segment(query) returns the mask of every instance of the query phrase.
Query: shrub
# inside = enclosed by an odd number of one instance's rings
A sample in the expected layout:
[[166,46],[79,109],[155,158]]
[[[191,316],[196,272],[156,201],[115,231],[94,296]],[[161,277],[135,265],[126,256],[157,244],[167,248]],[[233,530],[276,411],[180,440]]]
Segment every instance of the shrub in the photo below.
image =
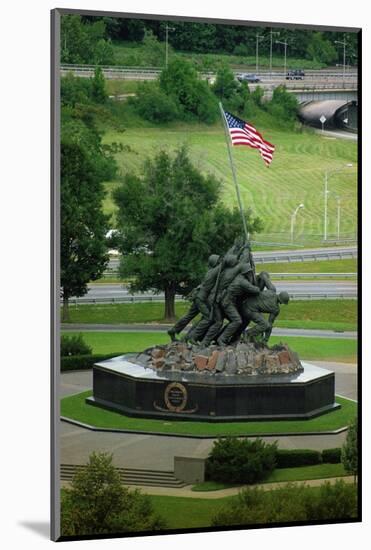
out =
[[355,485],[346,483],[342,480],[338,480],[333,484],[326,482],[320,487],[319,494],[313,495],[306,499],[306,511],[307,519],[312,520],[326,520],[349,519],[357,517],[357,490]]
[[346,440],[342,448],[341,455],[341,460],[344,466],[345,470],[349,473],[353,474],[355,479],[358,472],[358,454],[357,431],[357,419],[355,419],[348,429]]
[[81,334],[75,335],[70,336],[63,334],[61,338],[61,356],[63,357],[81,355],[91,355],[93,349],[85,343],[83,339]]
[[183,113],[185,118],[197,119],[203,122],[210,123],[215,121],[219,115],[217,100],[206,82],[200,79],[196,70],[190,62],[180,58],[175,58],[169,63],[167,68],[162,71],[160,77],[160,87],[167,96],[173,97]]
[[259,488],[246,488],[239,493],[238,498],[223,506],[214,517],[212,521],[212,526],[221,526],[291,522],[300,522],[316,520],[339,520],[357,518],[357,491],[354,485],[347,484],[342,481],[337,481],[333,484],[325,483],[318,489],[314,489],[305,485],[291,484],[269,491]]
[[61,527],[62,535],[67,536],[106,534],[165,529],[165,521],[155,513],[148,495],[141,494],[138,490],[130,490],[122,485],[119,474],[112,464],[112,455],[94,452],[90,455],[87,467],[75,475],[69,488],[63,490],[61,501]]
[[334,448],[330,449],[326,449],[322,451],[322,462],[325,463],[340,463],[341,461],[341,448]]
[[291,450],[277,450],[276,455],[276,468],[286,468],[303,466],[307,465],[311,465],[320,464],[322,461],[321,453],[317,451],[313,450],[301,449],[295,449]]
[[138,90],[136,98],[132,102],[138,114],[145,119],[154,122],[166,122],[176,120],[179,116],[179,109],[175,100],[160,89],[157,83],[145,82],[138,86]]
[[211,480],[229,483],[244,483],[251,484],[265,479],[275,469],[275,456],[277,451],[276,444],[268,444],[259,439],[251,440],[245,439],[241,440],[234,438],[227,438],[217,440],[206,462],[206,477]]

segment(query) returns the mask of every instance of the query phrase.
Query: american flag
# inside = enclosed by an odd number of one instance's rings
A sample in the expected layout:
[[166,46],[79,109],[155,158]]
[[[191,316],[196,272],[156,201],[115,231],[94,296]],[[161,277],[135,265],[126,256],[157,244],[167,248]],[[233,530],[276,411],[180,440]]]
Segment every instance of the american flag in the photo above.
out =
[[271,163],[273,156],[275,146],[263,139],[262,135],[251,125],[228,112],[224,111],[225,117],[231,138],[232,145],[245,145],[259,150],[262,157],[267,166]]

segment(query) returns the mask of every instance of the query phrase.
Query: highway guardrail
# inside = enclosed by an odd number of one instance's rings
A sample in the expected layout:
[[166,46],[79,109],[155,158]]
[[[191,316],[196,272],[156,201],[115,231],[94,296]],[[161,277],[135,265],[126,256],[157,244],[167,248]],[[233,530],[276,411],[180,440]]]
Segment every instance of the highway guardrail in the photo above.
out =
[[[164,295],[138,296],[133,295],[133,296],[90,298],[86,296],[78,298],[72,298],[68,301],[70,305],[95,304],[110,304],[131,303],[164,302],[165,300]],[[357,293],[353,291],[347,292],[321,293],[313,293],[289,292],[290,298],[293,300],[310,300],[333,299],[357,299]],[[187,301],[183,296],[176,296],[174,301]]]

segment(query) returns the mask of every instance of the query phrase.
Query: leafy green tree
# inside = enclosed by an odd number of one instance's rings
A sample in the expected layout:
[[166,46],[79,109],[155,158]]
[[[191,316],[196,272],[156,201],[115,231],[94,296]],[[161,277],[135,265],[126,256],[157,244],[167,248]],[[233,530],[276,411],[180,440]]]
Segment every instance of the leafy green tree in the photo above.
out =
[[[135,279],[131,286],[132,290],[142,291],[152,289],[165,292],[165,319],[174,319],[174,300],[177,293],[185,295],[198,284],[205,271],[208,256],[212,253],[223,253],[228,249],[236,236],[241,234],[241,221],[237,210],[229,211],[219,201],[221,183],[213,175],[203,175],[191,162],[186,148],[182,147],[172,155],[162,150],[152,159],[147,159],[144,164],[141,178],[134,174],[127,174],[121,187],[114,192],[114,199],[118,208],[117,221],[122,237],[120,249],[123,255],[121,270],[121,276],[132,275]],[[247,223],[251,232],[261,230],[261,220],[252,218],[251,211],[246,211]]]
[[104,103],[107,99],[107,95],[105,87],[105,79],[101,67],[96,67],[94,72],[94,76],[91,81],[91,92],[92,98],[95,102],[100,103]]
[[294,127],[297,120],[297,115],[299,107],[299,103],[295,96],[287,91],[285,85],[281,85],[274,88],[272,99],[267,105],[268,112],[283,126]]
[[168,96],[159,86],[157,82],[142,82],[138,87],[136,97],[131,100],[131,102],[140,116],[152,122],[159,123],[175,120],[179,117],[179,109],[175,100],[172,96]]
[[107,153],[101,144],[100,136],[78,119],[62,117],[61,156],[61,282],[63,301],[63,320],[68,320],[68,301],[71,296],[83,296],[87,291],[87,283],[100,277],[103,272],[108,261],[106,242],[107,223],[109,219],[102,213],[102,201],[105,195],[103,182],[115,176],[116,165],[109,152]]
[[191,117],[207,123],[211,123],[215,121],[219,114],[217,102],[214,95],[206,82],[200,79],[196,70],[192,64],[181,58],[176,58],[169,62],[168,67],[161,72],[160,79],[160,86],[167,95],[173,97],[186,117]]
[[324,37],[323,33],[319,32],[314,32],[312,35],[311,40],[307,48],[307,53],[309,57],[315,61],[322,62],[326,64],[330,64],[334,62],[337,58],[337,52],[335,48],[331,42]]
[[[165,65],[165,55],[166,55],[164,42],[160,42],[151,30],[146,30],[145,34],[143,38],[143,43],[145,51],[145,55],[148,63],[153,66],[161,66]],[[169,54],[170,56],[172,48],[169,45]]]
[[346,471],[354,476],[354,480],[356,483],[356,478],[358,471],[358,448],[357,425],[357,420],[354,420],[351,424],[348,429],[346,440],[342,448],[341,459],[344,467]]
[[105,453],[91,453],[87,467],[76,474],[73,479],[70,487],[62,490],[61,509],[61,531],[64,536],[92,535],[164,529],[166,525],[162,519],[154,513],[149,496],[141,494],[138,490],[133,491],[126,488],[121,484],[120,476],[112,463],[112,455]]
[[223,65],[217,72],[215,81],[212,87],[213,92],[222,100],[226,100],[231,99],[238,89],[239,85],[235,78],[234,74],[231,70],[227,65]]
[[113,62],[113,50],[111,44],[105,39],[106,29],[105,23],[102,19],[98,19],[93,22],[83,22],[82,17],[78,15],[62,15],[61,22],[61,59],[62,63],[75,64],[83,63],[90,64],[109,64]]

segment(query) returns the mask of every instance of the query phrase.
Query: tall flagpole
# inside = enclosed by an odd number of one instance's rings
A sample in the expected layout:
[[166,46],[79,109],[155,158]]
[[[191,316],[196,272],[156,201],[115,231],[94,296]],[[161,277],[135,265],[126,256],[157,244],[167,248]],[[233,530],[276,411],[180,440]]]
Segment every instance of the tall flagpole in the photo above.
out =
[[223,122],[224,127],[227,146],[231,168],[237,196],[240,211],[245,235],[247,241],[249,241],[249,233],[247,227],[246,220],[244,215],[240,193],[239,188],[237,181],[236,173],[231,150],[230,137],[228,126],[223,108],[221,102],[219,102],[219,106]]

